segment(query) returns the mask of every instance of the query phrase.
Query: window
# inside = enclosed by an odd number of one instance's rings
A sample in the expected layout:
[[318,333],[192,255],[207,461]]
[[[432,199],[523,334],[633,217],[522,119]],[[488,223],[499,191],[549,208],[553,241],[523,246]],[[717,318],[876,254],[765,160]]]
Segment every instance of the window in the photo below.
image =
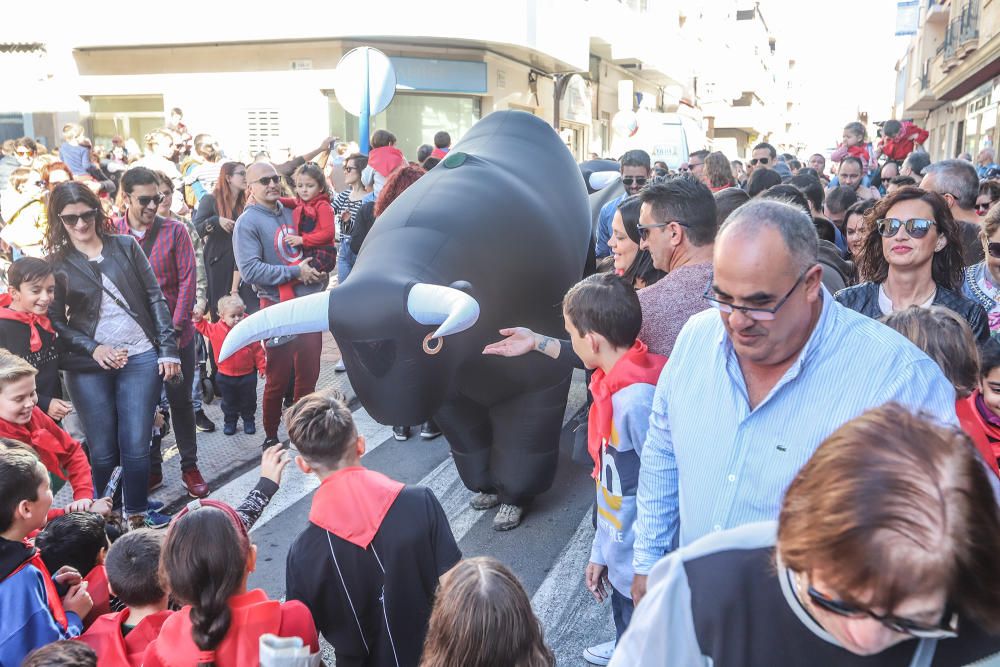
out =
[[[474,97],[415,94],[402,94],[398,92],[390,105],[383,113],[370,118],[370,132],[382,128],[390,130],[397,138],[397,146],[408,160],[415,160],[417,150],[421,144],[433,144],[433,135],[440,130],[448,131],[454,143],[464,135],[481,116],[480,98]],[[348,141],[359,142],[357,117],[347,113],[332,94],[328,95],[331,133]]]
[[126,139],[133,139],[142,145],[145,134],[165,125],[163,98],[159,95],[135,95],[133,96],[94,96],[89,99],[90,113],[86,122],[88,134],[95,144],[109,146],[113,137],[120,136]]
[[274,142],[280,138],[280,112],[276,109],[248,109],[246,113],[247,125],[246,137],[251,157],[262,151],[269,151],[275,149]]
[[10,139],[15,139],[24,136],[24,127],[23,114],[19,113],[0,113],[0,142]]

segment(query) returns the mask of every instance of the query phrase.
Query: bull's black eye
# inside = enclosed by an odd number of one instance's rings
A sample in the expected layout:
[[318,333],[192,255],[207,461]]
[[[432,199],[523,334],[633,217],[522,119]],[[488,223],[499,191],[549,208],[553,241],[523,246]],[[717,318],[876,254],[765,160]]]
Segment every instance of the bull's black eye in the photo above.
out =
[[367,371],[376,377],[382,377],[386,375],[395,362],[396,356],[396,343],[390,339],[359,342],[352,343],[360,361]]

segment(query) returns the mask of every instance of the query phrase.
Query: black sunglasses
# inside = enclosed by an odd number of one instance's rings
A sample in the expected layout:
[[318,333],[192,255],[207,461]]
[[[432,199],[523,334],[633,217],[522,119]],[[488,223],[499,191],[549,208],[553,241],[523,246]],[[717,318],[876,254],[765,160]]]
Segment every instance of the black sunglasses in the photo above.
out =
[[96,221],[98,213],[98,209],[91,209],[80,214],[62,214],[58,215],[61,222],[68,227],[75,227],[81,220],[87,225],[92,224]]
[[914,239],[919,239],[925,237],[930,230],[931,226],[936,225],[935,221],[921,218],[915,218],[904,221],[897,218],[884,218],[876,221],[876,227],[883,238],[892,238],[898,233],[901,227],[905,227],[907,234]]
[[638,233],[641,241],[647,240],[651,229],[655,228],[664,227],[675,223],[684,227],[689,227],[689,224],[683,222],[674,220],[675,221],[668,221],[660,223],[655,223],[648,225],[637,224]]
[[141,208],[147,208],[151,204],[158,206],[161,204],[164,198],[164,194],[156,194],[158,195],[146,196],[133,196]]
[[622,183],[627,187],[631,187],[633,183],[641,187],[647,183],[647,177],[622,177]]
[[987,242],[987,251],[990,256],[994,258],[1000,259],[1000,242]]
[[762,158],[755,158],[750,160],[750,164],[756,166],[758,163],[763,165],[767,165],[770,161],[770,157],[766,157]]
[[869,617],[875,619],[888,628],[896,632],[920,638],[950,638],[957,637],[958,615],[946,607],[942,622],[935,624],[926,624],[891,615],[879,615],[869,610],[857,607],[841,600],[836,600],[828,597],[818,591],[811,584],[807,590],[810,600],[815,604],[825,610],[840,616],[851,618]]
[[277,185],[280,181],[281,176],[277,175],[271,176],[265,176],[253,182],[266,186],[270,184],[274,184]]

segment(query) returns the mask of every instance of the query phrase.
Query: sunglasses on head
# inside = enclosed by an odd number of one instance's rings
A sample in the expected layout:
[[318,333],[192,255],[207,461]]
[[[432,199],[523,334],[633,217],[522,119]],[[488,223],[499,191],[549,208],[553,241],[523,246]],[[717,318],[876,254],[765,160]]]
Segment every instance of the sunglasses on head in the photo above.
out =
[[920,638],[932,639],[937,638],[950,638],[957,637],[958,615],[947,608],[943,615],[943,622],[936,624],[921,623],[908,619],[891,615],[879,615],[869,610],[858,607],[844,601],[830,598],[818,591],[811,584],[807,590],[810,600],[817,606],[831,613],[848,618],[858,618],[869,617],[878,621],[887,628],[896,632]]
[[758,164],[767,165],[770,161],[770,157],[764,157],[762,158],[754,158],[750,160],[750,164],[754,166]]
[[271,176],[265,176],[253,182],[266,186],[272,184],[278,185],[281,176],[275,175]]
[[881,236],[887,238],[891,238],[897,235],[901,227],[905,227],[907,233],[911,238],[918,239],[925,237],[929,232],[931,227],[936,224],[933,220],[918,218],[909,219],[905,221],[897,218],[884,218],[876,221],[876,227]]
[[81,220],[87,225],[92,224],[96,221],[98,213],[98,209],[91,209],[80,214],[62,214],[58,215],[61,222],[68,227],[75,227]]
[[645,185],[648,179],[645,177],[623,177],[622,182],[626,187],[630,187],[634,184],[640,186]]
[[157,207],[164,199],[164,194],[156,194],[158,195],[144,196],[134,196],[134,198],[138,203],[141,208],[147,208],[151,204],[155,204]]

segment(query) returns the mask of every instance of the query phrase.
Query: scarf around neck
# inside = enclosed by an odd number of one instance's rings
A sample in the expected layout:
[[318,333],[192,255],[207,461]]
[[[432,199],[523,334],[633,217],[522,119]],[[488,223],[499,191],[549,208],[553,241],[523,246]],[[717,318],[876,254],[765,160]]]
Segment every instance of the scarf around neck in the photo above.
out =
[[29,345],[30,352],[37,352],[42,349],[43,344],[39,329],[44,330],[52,335],[56,333],[48,316],[13,310],[10,306],[13,298],[8,294],[0,294],[0,320],[10,320],[20,322],[28,326],[30,332]]

